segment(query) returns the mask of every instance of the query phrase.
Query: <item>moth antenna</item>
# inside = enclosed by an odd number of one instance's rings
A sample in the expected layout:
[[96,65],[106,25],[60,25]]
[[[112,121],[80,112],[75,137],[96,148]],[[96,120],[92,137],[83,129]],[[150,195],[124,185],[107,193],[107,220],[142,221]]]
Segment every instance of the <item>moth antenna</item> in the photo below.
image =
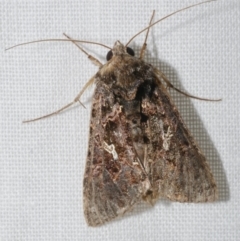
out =
[[206,101],[220,101],[223,99],[211,99],[199,97],[189,94],[175,87],[167,78],[163,73],[157,70],[157,71],[160,75],[160,77],[164,80],[167,85],[167,87],[171,88],[180,93],[188,97],[195,99]]
[[49,114],[33,119],[28,120],[24,121],[23,122],[23,123],[27,123],[36,121],[49,117],[53,115],[55,115],[59,113],[73,105],[75,102],[76,101],[73,101],[71,102],[58,110]]
[[[140,56],[140,57],[138,58],[143,59],[147,45],[147,41],[149,32],[150,30],[150,26],[147,31],[143,45],[141,49]],[[154,9],[150,20],[149,25],[151,25],[155,12],[155,11]]]
[[132,37],[127,43],[125,46],[126,48],[132,40],[143,32],[160,22],[165,19],[179,12],[183,11],[187,9],[192,8],[196,6],[210,2],[216,1],[218,0],[208,0],[210,1],[206,1],[202,2],[192,5],[189,6],[178,10],[173,12],[170,14],[160,19],[153,23],[149,26],[143,29]]
[[222,99],[211,99],[205,98],[194,96],[180,90],[174,86],[172,85],[173,86],[169,86],[169,87],[182,94],[188,97],[199,100],[207,101],[211,101],[215,102],[222,101]]
[[88,87],[94,83],[94,75],[84,86],[79,93],[74,99],[74,100],[61,108],[56,111],[55,111],[51,113],[34,119],[23,121],[23,123],[27,123],[37,121],[42,119],[47,118],[54,115],[58,114],[71,106],[77,102],[79,102],[85,109],[86,107],[81,103],[80,98],[84,92]]
[[89,54],[73,40],[67,35],[64,33],[62,34],[66,37],[75,45],[85,54],[86,54],[91,62],[95,65],[101,67],[102,65],[102,63],[97,59],[91,55]]
[[70,39],[72,40],[66,39],[45,39],[43,40],[38,40],[27,42],[21,43],[5,49],[5,51],[21,46],[29,44],[37,43],[42,42],[58,41],[69,42],[73,42],[86,43],[96,45],[98,45],[111,50],[112,48],[101,43],[89,41],[79,40]]

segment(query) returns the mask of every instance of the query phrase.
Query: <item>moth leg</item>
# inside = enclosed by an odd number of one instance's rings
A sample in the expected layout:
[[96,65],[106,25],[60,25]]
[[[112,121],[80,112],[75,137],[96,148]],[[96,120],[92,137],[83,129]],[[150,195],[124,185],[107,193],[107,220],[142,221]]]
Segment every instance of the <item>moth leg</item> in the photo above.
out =
[[64,36],[70,40],[71,40],[71,42],[77,46],[83,53],[87,55],[90,61],[95,65],[99,67],[101,67],[103,64],[97,59],[91,55],[89,54],[81,47],[72,39],[67,35],[64,33],[63,34]]
[[209,99],[195,96],[187,93],[183,91],[182,91],[174,86],[167,78],[162,72],[156,69],[156,70],[159,75],[161,79],[163,79],[166,84],[168,88],[171,88],[180,93],[188,97],[195,99],[207,101],[220,101],[223,99]]
[[150,29],[151,24],[155,13],[155,11],[154,9],[149,23],[149,27],[146,34],[145,38],[144,43],[141,49],[140,56],[139,58],[142,59],[144,58],[145,51],[147,46],[147,40]]
[[85,106],[80,102],[80,98],[81,96],[88,87],[94,83],[95,76],[93,76],[84,86],[77,96],[75,97],[73,101],[64,106],[56,111],[51,113],[34,119],[23,121],[23,123],[26,123],[35,121],[43,119],[51,116],[54,115],[58,114],[71,106],[77,102],[79,102],[85,109]]

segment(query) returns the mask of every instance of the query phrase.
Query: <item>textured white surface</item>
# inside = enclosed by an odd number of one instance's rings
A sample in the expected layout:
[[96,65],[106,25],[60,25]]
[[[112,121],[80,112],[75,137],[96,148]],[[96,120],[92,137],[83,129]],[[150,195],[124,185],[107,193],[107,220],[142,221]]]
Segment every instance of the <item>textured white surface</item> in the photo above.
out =
[[[93,88],[86,91],[82,99],[87,109],[77,106],[59,115],[41,121],[22,125],[21,120],[37,117],[53,111],[72,100],[86,82],[97,70],[79,50],[71,43],[52,42],[28,45],[5,52],[4,48],[26,41],[50,38],[63,38],[62,33],[64,32],[75,38],[105,43],[110,46],[118,39],[124,43],[137,32],[148,24],[153,8],[156,10],[155,20],[183,7],[196,3],[196,0],[169,1],[163,0],[103,1],[18,1],[0,0],[0,33],[0,96],[1,100],[0,167],[0,240],[106,240],[236,240],[240,237],[240,172],[239,129],[240,51],[240,0],[218,1],[188,10],[172,17],[153,28],[148,41],[148,49],[146,60],[161,69],[176,86],[198,96],[210,98],[223,98],[223,102],[205,102],[186,98],[171,91],[175,101],[186,123],[208,159],[219,188],[220,201],[210,204],[183,204],[160,201],[153,207],[142,205],[136,207],[135,211],[116,221],[95,229],[87,227],[83,216],[82,195],[82,183],[87,149],[89,117]],[[87,49],[104,62],[106,49],[88,45]],[[140,35],[131,45],[138,50],[143,42],[144,35]]]

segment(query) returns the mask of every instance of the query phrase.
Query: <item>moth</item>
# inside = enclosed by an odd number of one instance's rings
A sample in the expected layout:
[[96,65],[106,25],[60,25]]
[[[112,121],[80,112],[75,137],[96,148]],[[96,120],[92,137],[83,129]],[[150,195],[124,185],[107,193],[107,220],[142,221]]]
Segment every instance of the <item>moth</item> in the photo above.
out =
[[[183,121],[168,91],[169,87],[189,96],[194,97],[175,88],[167,79],[163,73],[143,60],[148,32],[152,26],[162,20],[162,18],[153,24],[151,19],[149,26],[138,33],[125,45],[117,40],[107,55],[107,62],[102,64],[95,58],[85,52],[82,48],[77,46],[87,54],[90,60],[100,67],[98,72],[90,79],[76,98],[70,103],[54,113],[33,120],[37,120],[58,113],[78,101],[80,102],[80,97],[88,86],[95,82],[96,87],[93,95],[88,150],[83,185],[83,202],[86,221],[89,226],[101,225],[131,210],[135,205],[143,200],[151,204],[155,203],[157,199],[162,198],[180,202],[211,202],[217,199],[217,189],[215,181],[204,156]],[[128,47],[129,42],[136,36],[147,30],[146,38],[139,57],[135,57],[133,50]],[[206,2],[202,2],[177,11],[178,12]],[[82,41],[73,40],[67,36],[69,40],[75,44]]]

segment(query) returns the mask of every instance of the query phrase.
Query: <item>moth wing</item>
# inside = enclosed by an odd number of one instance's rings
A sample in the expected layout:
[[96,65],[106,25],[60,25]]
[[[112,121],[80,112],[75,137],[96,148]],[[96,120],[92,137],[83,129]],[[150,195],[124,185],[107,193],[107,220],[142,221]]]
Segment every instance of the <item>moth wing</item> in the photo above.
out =
[[97,226],[113,219],[131,209],[134,204],[141,200],[141,185],[142,171],[139,165],[134,162],[136,155],[131,142],[127,145],[126,126],[124,115],[119,104],[109,103],[113,94],[100,85],[96,88],[93,100],[92,113],[90,127],[89,147],[84,178],[84,212],[87,223],[91,226]]
[[[173,201],[186,202],[206,202],[215,201],[217,198],[217,190],[215,181],[205,158],[185,125],[170,97],[168,93],[164,87],[160,85],[155,90],[155,94],[151,103],[147,100],[143,106],[148,106],[148,113],[152,106],[155,110],[154,120],[151,121],[151,116],[149,116],[150,122],[150,129],[157,130],[159,136],[157,142],[158,147],[154,153],[154,156],[149,157],[150,159],[155,160],[152,164],[151,178],[154,188],[160,197],[165,197]],[[159,128],[155,128],[157,124]]]

